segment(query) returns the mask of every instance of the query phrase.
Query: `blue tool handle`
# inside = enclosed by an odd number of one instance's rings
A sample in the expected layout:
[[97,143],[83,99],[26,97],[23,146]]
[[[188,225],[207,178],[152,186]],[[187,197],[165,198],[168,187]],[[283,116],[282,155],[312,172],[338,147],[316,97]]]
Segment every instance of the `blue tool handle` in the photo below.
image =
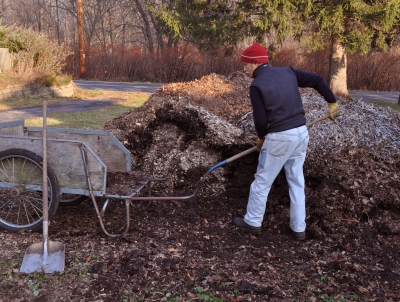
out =
[[206,172],[209,173],[222,166],[228,163],[227,162],[225,159],[224,161],[220,162],[212,167]]
[[251,148],[240,153],[225,160],[215,165],[208,170],[207,173],[209,173],[222,166],[237,159],[253,152],[257,150],[257,147],[255,146]]

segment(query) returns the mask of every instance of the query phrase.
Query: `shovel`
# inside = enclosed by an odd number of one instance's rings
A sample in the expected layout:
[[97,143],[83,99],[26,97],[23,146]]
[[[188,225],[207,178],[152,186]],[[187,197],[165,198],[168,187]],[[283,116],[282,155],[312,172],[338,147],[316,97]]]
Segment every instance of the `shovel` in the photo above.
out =
[[28,247],[24,256],[20,270],[21,273],[25,273],[40,272],[47,273],[60,272],[64,271],[65,263],[65,247],[63,243],[48,241],[48,227],[49,223],[48,214],[48,193],[47,170],[47,142],[46,119],[47,103],[45,100],[43,103],[43,191],[42,189],[43,197],[43,242],[34,244]]
[[[207,171],[205,175],[207,175],[216,169],[244,156],[249,154],[257,150],[257,147],[255,146],[251,148],[250,148],[225,160],[220,162],[212,167]],[[305,125],[308,127],[314,124],[329,118],[329,115],[327,115],[323,117],[308,123]]]

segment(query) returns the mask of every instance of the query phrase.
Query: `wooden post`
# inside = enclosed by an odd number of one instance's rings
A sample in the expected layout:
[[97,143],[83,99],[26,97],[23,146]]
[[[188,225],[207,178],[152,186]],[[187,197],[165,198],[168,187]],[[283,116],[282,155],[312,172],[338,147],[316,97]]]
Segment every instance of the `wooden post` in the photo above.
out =
[[80,72],[80,77],[84,79],[85,77],[86,79],[86,66],[85,62],[84,43],[84,33],[83,12],[83,0],[77,0],[77,5],[78,15],[77,13],[78,19],[78,26],[79,46],[79,52]]
[[400,94],[398,100],[398,105],[400,105]]

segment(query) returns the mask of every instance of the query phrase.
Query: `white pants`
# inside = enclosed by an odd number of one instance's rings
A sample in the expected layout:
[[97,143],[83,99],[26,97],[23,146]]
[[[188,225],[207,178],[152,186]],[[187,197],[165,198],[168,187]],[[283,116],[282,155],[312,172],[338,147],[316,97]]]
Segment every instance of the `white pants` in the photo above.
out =
[[297,232],[301,232],[305,231],[306,225],[305,220],[306,216],[305,205],[305,184],[303,172],[303,165],[305,160],[307,147],[309,139],[307,126],[300,127],[280,132],[267,134],[259,156],[258,167],[255,175],[255,179],[251,185],[249,198],[247,208],[247,212],[244,218],[245,222],[252,226],[259,227],[262,223],[266,207],[267,198],[273,182],[283,167],[284,167],[289,187],[290,205],[290,226],[293,231]]

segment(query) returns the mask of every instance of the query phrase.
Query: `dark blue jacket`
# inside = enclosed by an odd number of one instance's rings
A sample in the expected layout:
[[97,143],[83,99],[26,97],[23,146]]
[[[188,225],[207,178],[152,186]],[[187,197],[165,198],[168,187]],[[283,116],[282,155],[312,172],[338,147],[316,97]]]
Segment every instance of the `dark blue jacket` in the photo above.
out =
[[328,103],[332,103],[336,102],[335,97],[326,82],[318,75],[290,68],[276,68],[272,67],[268,64],[263,64],[256,68],[253,74],[254,79],[251,84],[250,90],[250,94],[253,110],[254,122],[258,137],[263,138],[267,133],[278,132],[287,130],[302,126],[306,124],[305,114],[298,87],[304,87],[314,88],[317,92],[321,94]]

